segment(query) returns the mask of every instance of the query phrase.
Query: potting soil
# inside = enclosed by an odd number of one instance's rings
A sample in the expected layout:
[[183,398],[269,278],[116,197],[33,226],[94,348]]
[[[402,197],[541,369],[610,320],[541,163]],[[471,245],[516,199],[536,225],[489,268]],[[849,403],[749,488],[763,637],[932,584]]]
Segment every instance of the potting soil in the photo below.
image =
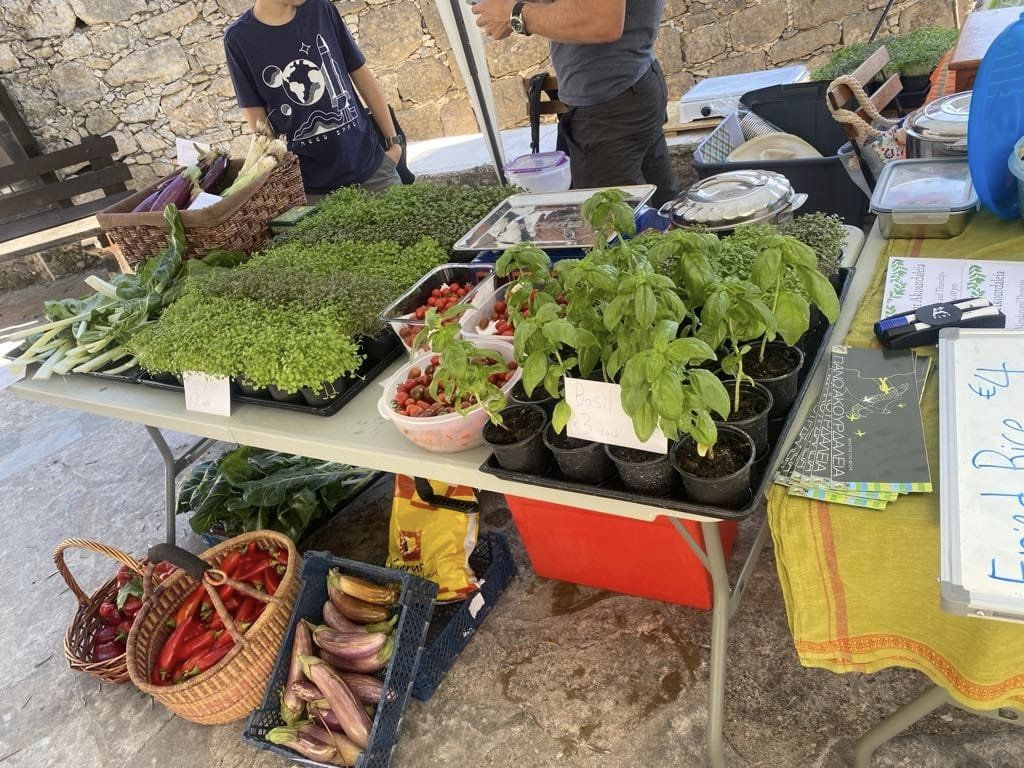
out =
[[633,449],[621,447],[613,447],[611,450],[615,457],[622,461],[637,464],[642,464],[657,460],[660,456],[659,454]]
[[511,445],[524,441],[533,435],[542,427],[544,420],[543,414],[535,410],[522,409],[503,414],[503,423],[499,425],[488,423],[485,427],[484,438],[492,444],[503,445]]
[[719,433],[719,438],[713,449],[713,459],[708,457],[702,458],[697,455],[696,444],[691,442],[678,453],[678,461],[681,469],[699,477],[709,478],[726,477],[742,469],[749,461],[749,445],[739,437],[731,434]]
[[591,441],[568,437],[567,432],[557,433],[559,432],[553,432],[550,438],[550,442],[554,447],[565,450],[575,450],[586,447],[591,444]]
[[775,347],[769,346],[766,350],[764,359],[760,360],[760,349],[758,345],[743,357],[743,372],[757,379],[770,379],[782,376],[792,371],[799,363],[799,356],[787,347]]
[[[739,409],[730,412],[727,422],[742,422],[756,417],[762,414],[768,405],[766,399],[760,392],[741,385],[741,396]],[[730,386],[730,394],[733,392]]]

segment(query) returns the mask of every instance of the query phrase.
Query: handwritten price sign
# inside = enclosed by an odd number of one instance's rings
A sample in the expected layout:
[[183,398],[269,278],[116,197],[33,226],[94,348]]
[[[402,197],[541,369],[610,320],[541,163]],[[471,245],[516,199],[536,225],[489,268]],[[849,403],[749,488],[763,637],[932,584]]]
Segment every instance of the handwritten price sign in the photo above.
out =
[[668,440],[660,430],[656,430],[650,439],[642,442],[636,435],[632,421],[621,405],[621,385],[580,379],[565,378],[566,399],[572,411],[572,416],[567,425],[567,430],[570,437],[660,454],[668,453]]

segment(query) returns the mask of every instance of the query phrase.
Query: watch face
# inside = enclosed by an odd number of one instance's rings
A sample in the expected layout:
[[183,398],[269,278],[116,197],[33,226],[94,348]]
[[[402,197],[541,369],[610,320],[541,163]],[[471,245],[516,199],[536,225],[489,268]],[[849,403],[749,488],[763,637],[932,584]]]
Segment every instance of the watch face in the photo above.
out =
[[513,17],[510,21],[510,25],[515,32],[521,34],[524,32],[525,28],[523,21],[520,17]]

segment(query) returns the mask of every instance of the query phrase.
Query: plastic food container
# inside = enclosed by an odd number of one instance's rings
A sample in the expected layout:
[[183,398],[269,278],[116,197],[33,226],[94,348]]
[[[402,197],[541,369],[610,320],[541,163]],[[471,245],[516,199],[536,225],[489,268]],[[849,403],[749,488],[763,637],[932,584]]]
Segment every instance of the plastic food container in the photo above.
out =
[[[404,367],[384,385],[384,392],[378,403],[378,410],[382,418],[392,421],[400,432],[412,443],[425,450],[437,453],[456,453],[483,445],[482,430],[489,417],[481,407],[463,416],[456,413],[428,418],[410,417],[396,413],[390,405],[400,384],[404,381],[407,373],[414,366],[422,368],[428,365],[432,354],[428,352],[419,356],[410,364]],[[494,340],[476,342],[479,347],[497,352],[507,361],[514,359],[512,345]],[[517,369],[502,389],[507,394],[521,377],[521,369]]]
[[381,314],[381,319],[389,325],[402,342],[407,351],[411,351],[413,341],[425,324],[424,320],[415,318],[416,309],[426,304],[431,295],[431,291],[445,284],[456,283],[461,284],[470,283],[476,286],[458,304],[474,303],[493,292],[494,278],[494,265],[482,264],[446,264],[435,268],[425,275]]
[[1009,159],[1009,168],[1011,173],[1017,180],[1017,185],[1020,210],[1022,218],[1024,220],[1024,136],[1017,143]]
[[520,187],[532,193],[560,192],[569,190],[571,183],[570,161],[567,155],[561,151],[538,153],[523,155],[513,160],[504,167],[510,184]]
[[[485,299],[482,294],[480,303],[464,313],[461,319],[462,337],[477,343],[484,341],[493,341],[512,344],[515,338],[509,336],[499,336],[495,330],[495,324],[491,319],[496,301],[504,301],[508,284],[499,287]],[[486,329],[480,329],[483,321],[488,321]]]
[[897,161],[887,164],[881,174],[871,201],[871,211],[877,215],[882,236],[887,239],[938,239],[955,237],[963,232],[972,211],[978,208],[979,202],[972,183],[968,163],[963,159],[920,159]]

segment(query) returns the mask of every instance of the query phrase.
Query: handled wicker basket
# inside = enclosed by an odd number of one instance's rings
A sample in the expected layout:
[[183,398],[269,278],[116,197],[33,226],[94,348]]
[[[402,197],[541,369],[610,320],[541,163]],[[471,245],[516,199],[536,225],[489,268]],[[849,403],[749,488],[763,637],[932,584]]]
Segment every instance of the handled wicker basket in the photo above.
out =
[[65,657],[73,670],[85,672],[110,683],[123,683],[129,680],[125,653],[105,661],[92,661],[93,635],[103,624],[99,616],[99,606],[106,601],[115,602],[118,591],[116,576],[108,580],[90,596],[85,593],[70,572],[65,561],[64,551],[71,548],[79,548],[105,555],[126,566],[141,576],[144,572],[145,560],[140,561],[117,549],[89,539],[70,538],[61,542],[54,550],[53,557],[58,572],[76,597],[79,606],[65,635],[64,644]]
[[[269,222],[288,209],[305,204],[306,199],[297,156],[288,152],[284,159],[273,169],[238,191],[207,208],[180,212],[187,243],[185,258],[200,258],[215,249],[242,250],[248,254],[260,248],[271,236]],[[161,253],[167,244],[168,236],[162,211],[132,213],[133,209],[157,188],[155,184],[120,201],[97,214],[97,221],[111,241],[120,247],[127,263],[134,264]],[[226,174],[229,181],[235,178],[242,165],[243,160],[231,160]]]
[[[203,583],[214,607],[235,641],[229,653],[209,670],[179,684],[162,686],[151,684],[151,671],[171,630],[168,620],[195,585],[194,580],[182,571],[176,572],[154,588],[152,584],[152,567],[147,567],[144,582],[144,604],[129,634],[127,646],[127,666],[131,680],[139,689],[151,695],[180,717],[202,724],[222,724],[242,719],[260,704],[286,630],[299,587],[299,557],[293,542],[282,534],[270,531],[257,531],[233,538],[198,555],[201,559],[215,567],[204,574]],[[230,551],[254,541],[259,545],[287,549],[288,557],[286,571],[275,594],[270,596],[229,578],[216,567]],[[241,593],[261,599],[267,606],[254,624],[243,634],[236,627],[215,588],[228,583]]]

